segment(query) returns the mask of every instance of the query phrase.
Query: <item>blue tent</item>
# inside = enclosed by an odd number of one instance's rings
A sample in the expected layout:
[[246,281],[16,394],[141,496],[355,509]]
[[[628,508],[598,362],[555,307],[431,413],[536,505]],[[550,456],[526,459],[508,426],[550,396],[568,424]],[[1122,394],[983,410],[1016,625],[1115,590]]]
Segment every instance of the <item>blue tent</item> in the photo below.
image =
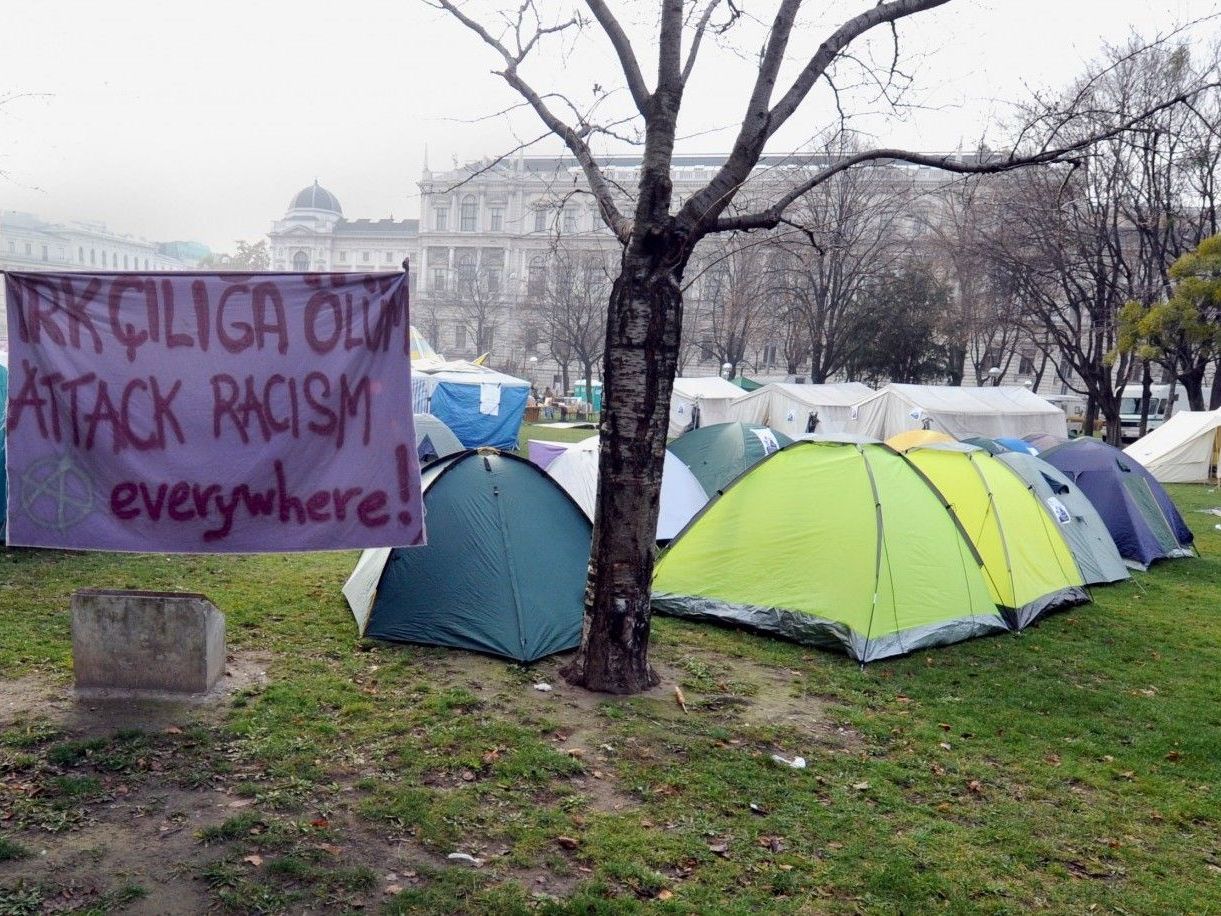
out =
[[1080,437],[1041,452],[1039,457],[1077,484],[1097,510],[1124,560],[1145,569],[1156,559],[1194,556],[1193,535],[1162,485],[1139,463],[1123,452],[1099,440],[1087,437]]
[[8,370],[4,364],[0,362],[0,540],[4,540],[6,532],[7,496],[6,485],[6,449],[5,445],[6,431],[6,413],[8,382]]
[[461,367],[426,371],[413,366],[413,399],[415,413],[430,413],[448,426],[466,448],[488,446],[503,450],[515,450],[530,388],[528,382],[502,373],[469,364],[455,364]]
[[464,451],[431,463],[421,473],[428,542],[425,547],[366,550],[342,590],[365,637],[462,648],[527,662],[580,645],[583,616],[583,600],[592,539],[591,525],[575,502],[539,467],[514,455],[482,449]]

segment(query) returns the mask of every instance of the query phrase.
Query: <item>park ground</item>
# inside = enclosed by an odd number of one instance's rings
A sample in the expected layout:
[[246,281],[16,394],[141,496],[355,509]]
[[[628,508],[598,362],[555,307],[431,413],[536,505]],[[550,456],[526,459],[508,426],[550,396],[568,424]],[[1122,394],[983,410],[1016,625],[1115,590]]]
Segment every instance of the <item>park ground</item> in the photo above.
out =
[[[653,656],[664,684],[647,695],[627,699],[592,695],[563,684],[555,658],[528,667],[452,650],[361,643],[339,591],[356,554],[172,557],[0,550],[0,913],[742,913],[1221,913],[1221,534],[1206,509],[1221,505],[1221,491],[1182,485],[1171,490],[1197,535],[1202,558],[1161,564],[1127,583],[1093,590],[1095,603],[1055,615],[1020,636],[993,637],[859,668],[845,657],[735,631],[665,619],[655,622]],[[205,591],[228,616],[228,696],[210,707],[76,702],[72,696],[68,596],[82,586]],[[777,765],[772,754],[805,757],[804,770]]]

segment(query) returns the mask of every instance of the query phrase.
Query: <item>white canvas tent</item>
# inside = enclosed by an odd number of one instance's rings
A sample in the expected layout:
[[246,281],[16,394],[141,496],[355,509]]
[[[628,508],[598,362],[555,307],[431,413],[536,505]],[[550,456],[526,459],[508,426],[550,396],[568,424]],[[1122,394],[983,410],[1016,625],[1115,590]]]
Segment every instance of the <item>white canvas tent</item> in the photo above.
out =
[[1059,408],[1025,388],[1015,387],[966,387],[896,384],[889,384],[875,394],[855,405],[851,431],[884,440],[901,432],[925,428],[943,432],[957,439],[969,436],[998,437],[1007,436],[1019,438],[1034,433],[1044,433],[1067,439],[1066,415]]
[[672,438],[681,434],[691,426],[694,409],[699,411],[699,427],[726,422],[735,419],[729,415],[729,405],[743,394],[742,389],[719,376],[708,377],[675,378],[671,397],[668,436]]
[[873,394],[873,390],[858,382],[833,384],[810,384],[776,383],[768,384],[735,400],[729,407],[730,419],[741,422],[765,425],[784,433],[793,439],[808,433],[812,414],[817,417],[817,424],[812,433],[834,435],[850,430],[853,405]]
[[1221,464],[1221,408],[1211,411],[1183,411],[1175,414],[1167,421],[1123,450],[1139,462],[1160,482],[1205,482],[1218,475]]
[[[657,531],[657,540],[668,540],[676,536],[688,522],[708,501],[707,495],[691,470],[668,449],[665,454]],[[547,465],[546,472],[563,487],[592,521],[595,509],[598,478],[598,436],[593,436],[571,446]]]

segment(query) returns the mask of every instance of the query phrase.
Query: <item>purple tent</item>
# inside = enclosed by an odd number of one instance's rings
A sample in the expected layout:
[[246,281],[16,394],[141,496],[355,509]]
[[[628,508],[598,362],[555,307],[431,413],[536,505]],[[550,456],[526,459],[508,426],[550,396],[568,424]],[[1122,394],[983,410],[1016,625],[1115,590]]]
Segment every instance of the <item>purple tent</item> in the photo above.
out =
[[575,443],[530,439],[527,442],[527,451],[529,460],[544,470],[558,457],[566,451]]
[[1098,511],[1123,558],[1144,568],[1157,559],[1193,556],[1193,535],[1163,487],[1144,467],[1123,452],[1099,440],[1088,438],[1079,438],[1039,453],[1039,457],[1058,469],[1076,483]]

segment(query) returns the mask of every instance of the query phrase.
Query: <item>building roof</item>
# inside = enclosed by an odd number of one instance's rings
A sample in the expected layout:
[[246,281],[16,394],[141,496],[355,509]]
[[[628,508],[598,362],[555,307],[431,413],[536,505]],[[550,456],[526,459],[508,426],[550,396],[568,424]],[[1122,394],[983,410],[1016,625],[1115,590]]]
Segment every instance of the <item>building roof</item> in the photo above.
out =
[[316,179],[312,186],[306,187],[295,195],[289,209],[309,209],[322,210],[342,214],[342,210],[339,202],[335,195],[320,186]]
[[419,233],[419,221],[415,219],[396,220],[392,219],[364,219],[350,220],[342,219],[334,225],[334,234],[339,235],[402,235],[413,236]]

